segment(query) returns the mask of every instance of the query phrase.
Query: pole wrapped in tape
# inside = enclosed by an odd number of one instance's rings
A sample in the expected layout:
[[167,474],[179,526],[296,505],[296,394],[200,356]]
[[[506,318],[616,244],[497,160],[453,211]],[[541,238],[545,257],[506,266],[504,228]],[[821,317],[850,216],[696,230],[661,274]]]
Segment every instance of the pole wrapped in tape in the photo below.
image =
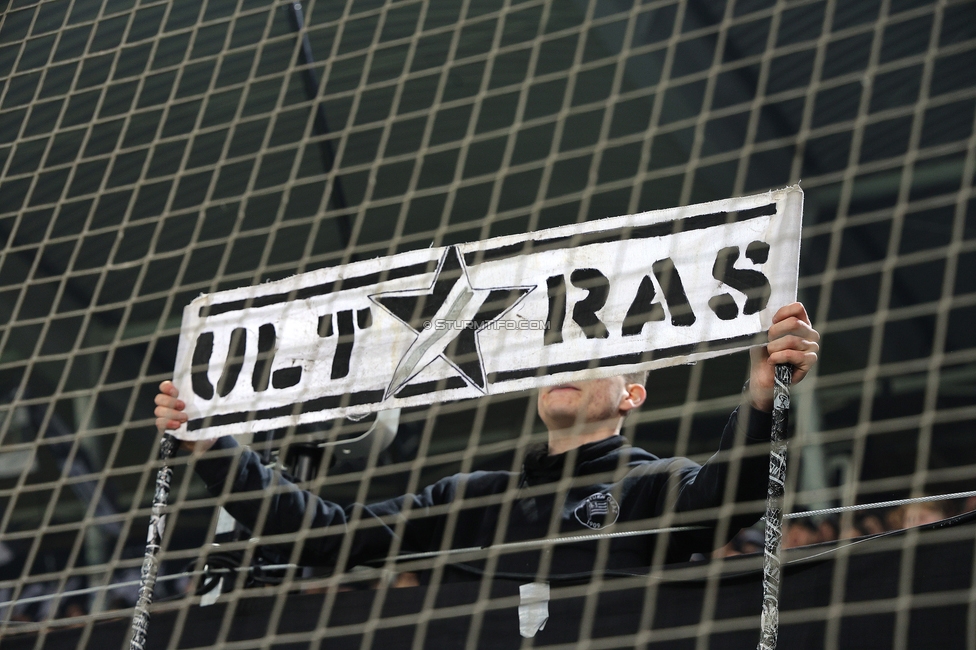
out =
[[786,429],[788,412],[790,404],[790,386],[792,378],[792,366],[788,364],[777,364],[775,368],[769,473],[765,527],[763,590],[764,594],[761,619],[761,633],[758,650],[776,650],[779,622],[779,597],[781,582],[781,571],[779,553],[782,535],[783,503],[785,490],[787,455]]
[[163,464],[158,471],[148,531],[145,555],[141,571],[141,582],[131,628],[130,650],[144,650],[146,641],[149,618],[149,608],[151,604],[159,566],[158,553],[160,549],[165,528],[166,515],[164,511],[168,503],[172,474],[172,468],[166,463],[175,455],[180,441],[166,433],[161,439],[158,458]]

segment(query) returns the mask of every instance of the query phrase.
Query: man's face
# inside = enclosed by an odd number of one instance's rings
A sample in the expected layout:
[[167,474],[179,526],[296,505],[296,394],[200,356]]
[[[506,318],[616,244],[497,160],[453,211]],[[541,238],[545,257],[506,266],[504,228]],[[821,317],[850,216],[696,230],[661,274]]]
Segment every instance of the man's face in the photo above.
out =
[[566,429],[578,424],[585,424],[611,420],[620,417],[622,403],[629,396],[624,378],[620,376],[606,378],[566,383],[540,389],[538,396],[538,411],[542,419],[550,429]]

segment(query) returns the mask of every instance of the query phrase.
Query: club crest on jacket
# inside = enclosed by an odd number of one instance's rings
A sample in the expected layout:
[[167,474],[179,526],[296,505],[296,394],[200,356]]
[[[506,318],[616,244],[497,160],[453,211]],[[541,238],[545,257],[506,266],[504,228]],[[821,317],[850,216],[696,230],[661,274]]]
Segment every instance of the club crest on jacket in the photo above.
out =
[[618,504],[611,494],[603,493],[596,493],[581,501],[574,511],[576,519],[586,527],[596,530],[613,525],[618,520],[620,509]]

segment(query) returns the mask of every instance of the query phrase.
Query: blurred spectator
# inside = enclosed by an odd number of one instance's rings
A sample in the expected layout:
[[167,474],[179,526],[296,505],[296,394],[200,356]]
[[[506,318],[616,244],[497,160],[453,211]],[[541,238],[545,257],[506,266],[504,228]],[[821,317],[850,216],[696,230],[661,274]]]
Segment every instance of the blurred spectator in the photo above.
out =
[[839,522],[836,516],[832,515],[828,515],[822,519],[818,527],[821,542],[836,541],[839,536]]
[[808,517],[803,517],[788,520],[785,524],[782,541],[782,548],[791,548],[815,544],[821,541],[821,534],[817,525]]
[[397,575],[390,586],[393,588],[399,588],[420,586],[419,574],[412,572],[402,572],[397,574]]
[[841,531],[840,535],[840,539],[850,539],[864,536],[880,534],[887,531],[882,518],[876,514],[869,513],[865,514],[858,513],[855,514],[852,526]]
[[[106,609],[122,609],[133,607],[138,599],[139,584],[124,584],[109,589],[106,594]],[[141,571],[138,566],[114,570],[109,584],[124,583],[135,583],[140,580]]]
[[[88,577],[75,575],[66,577],[63,583],[59,580],[46,580],[24,583],[20,589],[6,588],[0,591],[0,603],[9,603],[0,606],[0,620],[6,617],[10,608],[10,621],[33,622],[88,614],[89,598],[88,594],[55,597],[66,592],[82,589],[88,586]],[[30,544],[20,539],[18,542],[0,543],[0,580],[15,581],[21,578]],[[42,548],[35,560],[36,564],[48,573],[53,573],[62,568],[58,560],[59,551]],[[10,601],[16,594],[16,601]]]
[[725,546],[713,552],[711,557],[716,558],[728,557],[753,553],[762,552],[764,548],[764,534],[760,531],[751,527],[741,529],[737,535]]
[[[52,618],[63,618],[83,615],[87,613],[87,601],[84,597],[74,596],[62,599],[54,598],[44,598],[44,596],[52,596],[58,592],[73,591],[85,587],[85,582],[82,577],[74,576],[67,579],[62,589],[58,581],[50,581],[30,583],[24,586],[18,597],[18,601],[12,604],[13,610],[10,620],[24,622],[38,622]],[[53,607],[58,602],[58,608],[55,612]],[[27,599],[39,598],[37,601]]]
[[944,502],[924,502],[900,506],[889,512],[887,517],[889,530],[895,530],[915,527],[939,521],[947,517],[948,513]]

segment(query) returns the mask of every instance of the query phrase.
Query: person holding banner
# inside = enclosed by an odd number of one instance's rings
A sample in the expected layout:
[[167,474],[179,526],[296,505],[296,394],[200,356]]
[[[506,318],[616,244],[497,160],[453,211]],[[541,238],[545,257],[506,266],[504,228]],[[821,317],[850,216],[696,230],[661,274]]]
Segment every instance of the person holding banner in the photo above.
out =
[[[232,436],[182,443],[199,456],[194,467],[212,495],[219,496],[226,491],[255,494],[255,500],[230,500],[223,506],[243,525],[262,535],[288,534],[310,529],[302,544],[302,564],[336,566],[345,535],[352,535],[342,570],[356,565],[382,564],[395,549],[400,554],[435,552],[448,548],[477,548],[562,535],[578,535],[656,527],[662,524],[683,528],[668,535],[637,535],[612,538],[601,563],[606,573],[648,566],[656,560],[685,561],[694,553],[706,553],[725,544],[739,529],[757,522],[767,490],[768,456],[775,364],[792,364],[794,383],[801,381],[818,360],[819,336],[801,303],[781,307],[773,316],[766,345],[751,348],[750,378],[740,406],[733,412],[724,429],[717,454],[702,466],[683,458],[660,459],[641,449],[631,447],[620,433],[625,416],[646,401],[645,372],[561,384],[539,389],[538,412],[549,431],[548,448],[527,451],[521,475],[500,471],[453,475],[418,492],[378,503],[343,508],[296,486],[278,473],[261,465],[259,455],[237,445]],[[598,566],[598,541],[590,540],[553,546],[543,580],[584,576]],[[164,380],[155,399],[158,430],[174,430],[187,421],[184,403],[173,383]],[[495,574],[536,579],[542,553],[521,545],[517,552],[499,552]],[[447,573],[454,577],[483,571],[484,561],[451,564]],[[717,509],[727,501],[749,505],[737,507],[720,537]],[[261,499],[270,500],[262,531],[255,531]],[[730,469],[738,464],[737,481],[729,486]],[[667,547],[655,554],[657,539],[668,539]],[[732,448],[740,460],[728,462]],[[727,487],[735,492],[726,499]]]

